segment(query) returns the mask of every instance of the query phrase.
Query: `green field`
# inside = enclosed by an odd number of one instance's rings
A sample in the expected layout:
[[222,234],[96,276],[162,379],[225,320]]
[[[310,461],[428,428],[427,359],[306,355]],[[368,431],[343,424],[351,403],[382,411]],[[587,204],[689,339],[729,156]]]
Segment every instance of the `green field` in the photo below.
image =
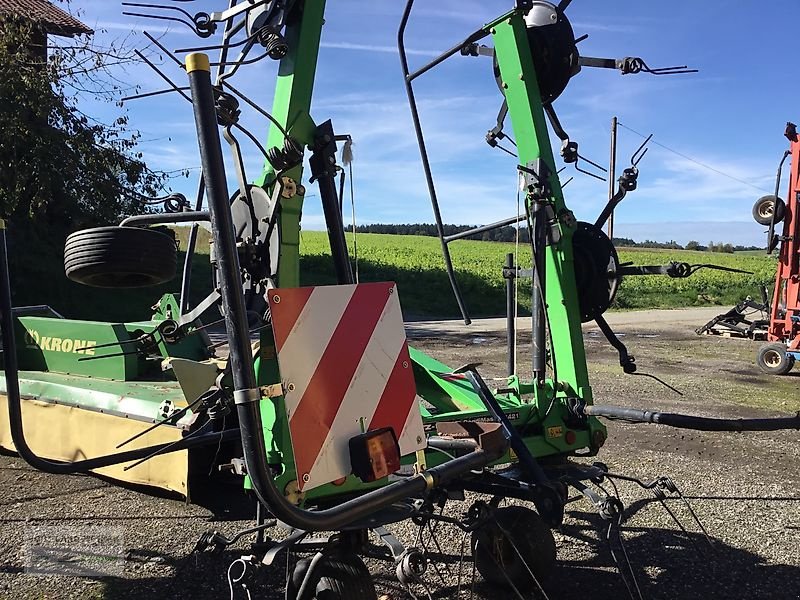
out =
[[[776,260],[761,253],[725,254],[693,251],[622,248],[619,252],[621,262],[632,262],[637,265],[659,265],[674,261],[702,264],[708,263],[750,271],[753,275],[739,274],[703,269],[688,279],[672,279],[666,276],[629,277],[624,280],[615,302],[615,309],[665,308],[710,305],[733,305],[748,295],[760,298],[759,286],[772,284]],[[457,309],[446,275],[438,239],[430,237],[369,234],[359,234],[357,240],[361,281],[392,280],[397,282],[406,314],[416,316],[456,316]],[[505,292],[502,268],[506,253],[514,251],[514,244],[476,241],[458,241],[450,245],[455,270],[472,315],[498,315],[504,312]],[[302,233],[301,251],[305,278],[303,284],[333,282],[326,233],[306,231]],[[530,284],[521,284],[520,304],[523,310],[529,309]],[[531,256],[525,245],[520,245],[519,264]]]
[[[623,282],[615,304],[617,309],[683,307],[715,304],[729,306],[749,295],[759,297],[759,285],[772,285],[776,259],[753,253],[731,254],[685,251],[621,249],[619,259],[637,264],[662,264],[674,260],[695,263],[711,263],[753,271],[753,276],[704,270],[690,278],[675,280],[664,276],[630,277]],[[14,244],[12,271],[15,305],[49,304],[67,317],[115,321],[143,319],[150,315],[150,308],[164,292],[179,292],[181,270],[172,282],[158,287],[134,290],[110,290],[90,288],[66,280],[59,249],[52,247],[33,254]],[[457,317],[458,311],[444,268],[438,239],[432,237],[368,234],[358,234],[360,281],[397,281],[406,317]],[[454,266],[472,316],[502,315],[505,310],[505,289],[501,271],[506,253],[514,251],[514,245],[494,242],[461,241],[451,244]],[[325,232],[303,231],[301,237],[301,279],[303,285],[336,283]],[[208,232],[202,231],[193,270],[195,277],[191,295],[194,303],[200,300],[210,291],[210,267],[208,261]],[[530,283],[520,279],[520,305],[523,313],[530,309]],[[177,228],[181,251],[185,249],[186,228]],[[520,245],[520,265],[530,255],[525,245]]]

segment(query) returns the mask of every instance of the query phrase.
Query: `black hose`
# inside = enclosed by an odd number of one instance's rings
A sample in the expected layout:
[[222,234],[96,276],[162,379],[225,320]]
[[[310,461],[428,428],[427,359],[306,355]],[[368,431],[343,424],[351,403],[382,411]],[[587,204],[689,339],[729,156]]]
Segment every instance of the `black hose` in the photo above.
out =
[[793,417],[764,418],[760,419],[727,419],[702,417],[673,413],[664,413],[653,411],[611,406],[590,405],[583,407],[582,411],[584,415],[624,421],[635,423],[653,423],[681,429],[689,429],[703,431],[714,431],[733,432],[756,431],[800,430],[800,412]]
[[403,480],[388,485],[326,510],[312,511],[302,509],[289,502],[282,491],[277,488],[266,460],[267,453],[260,408],[261,394],[256,382],[244,315],[244,303],[226,189],[225,172],[216,120],[207,55],[193,54],[186,58],[199,144],[214,240],[218,250],[219,280],[230,352],[230,364],[234,382],[234,394],[247,472],[259,501],[270,510],[274,517],[295,528],[307,531],[329,531],[336,530],[403,499],[421,495],[429,488],[446,483],[475,469],[479,469],[502,456],[504,450],[491,453],[478,450]]

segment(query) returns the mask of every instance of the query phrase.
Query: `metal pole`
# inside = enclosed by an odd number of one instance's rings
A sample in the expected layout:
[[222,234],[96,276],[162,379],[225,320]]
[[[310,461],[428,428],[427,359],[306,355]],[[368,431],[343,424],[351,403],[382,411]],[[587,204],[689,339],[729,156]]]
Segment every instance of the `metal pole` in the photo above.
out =
[[506,257],[504,275],[506,282],[507,306],[507,333],[508,375],[513,376],[516,370],[515,359],[515,320],[516,306],[515,283],[517,275],[513,253],[508,253]]
[[544,298],[546,298],[546,264],[545,260],[546,242],[546,228],[543,216],[543,203],[536,198],[531,204],[532,228],[533,269],[531,310],[532,314],[532,371],[534,381],[543,384],[546,375],[545,312]]
[[225,170],[218,127],[208,56],[201,53],[187,55],[186,68],[189,78],[203,174],[215,249],[216,266],[219,274],[218,283],[224,310],[225,324],[230,351],[229,360],[234,386],[234,397],[237,404],[259,402],[260,394],[256,384],[240,270],[230,207]]
[[[609,195],[608,193],[609,203],[614,198],[615,192],[616,177],[615,175],[616,169],[617,147],[618,119],[616,116],[612,118],[611,131],[611,144],[609,170]],[[612,210],[608,220],[608,235],[609,239],[613,240],[614,224],[614,214]]]

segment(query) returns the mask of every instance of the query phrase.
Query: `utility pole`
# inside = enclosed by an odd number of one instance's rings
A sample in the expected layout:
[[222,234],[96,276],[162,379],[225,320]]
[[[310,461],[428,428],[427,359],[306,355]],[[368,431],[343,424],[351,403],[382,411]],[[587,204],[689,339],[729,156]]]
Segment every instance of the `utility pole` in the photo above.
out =
[[[609,170],[609,189],[608,198],[610,202],[615,193],[615,179],[617,151],[618,118],[616,116],[612,118],[611,129],[611,144]],[[612,210],[608,220],[608,236],[613,242],[614,222],[614,214]]]

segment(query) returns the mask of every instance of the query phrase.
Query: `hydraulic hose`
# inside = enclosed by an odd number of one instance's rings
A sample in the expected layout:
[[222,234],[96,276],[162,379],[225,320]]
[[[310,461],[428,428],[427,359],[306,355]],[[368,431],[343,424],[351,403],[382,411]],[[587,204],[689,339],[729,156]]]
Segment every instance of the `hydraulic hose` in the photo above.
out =
[[611,406],[587,405],[582,408],[582,413],[587,416],[592,416],[635,423],[653,423],[681,429],[730,432],[758,431],[800,430],[800,412],[793,417],[785,417],[754,419],[729,419],[702,417],[680,414]]
[[326,510],[312,511],[302,509],[289,502],[282,491],[277,488],[266,460],[267,454],[260,409],[261,393],[257,385],[250,348],[245,307],[227,192],[227,185],[221,149],[208,56],[196,52],[186,57],[186,70],[189,78],[202,167],[216,251],[218,278],[230,351],[230,362],[234,388],[234,396],[241,434],[241,441],[247,471],[257,498],[278,519],[295,528],[307,531],[326,531],[337,530],[398,501],[424,493],[426,489],[446,483],[475,469],[479,469],[502,456],[504,450],[490,453],[480,449],[406,479],[388,485]]

